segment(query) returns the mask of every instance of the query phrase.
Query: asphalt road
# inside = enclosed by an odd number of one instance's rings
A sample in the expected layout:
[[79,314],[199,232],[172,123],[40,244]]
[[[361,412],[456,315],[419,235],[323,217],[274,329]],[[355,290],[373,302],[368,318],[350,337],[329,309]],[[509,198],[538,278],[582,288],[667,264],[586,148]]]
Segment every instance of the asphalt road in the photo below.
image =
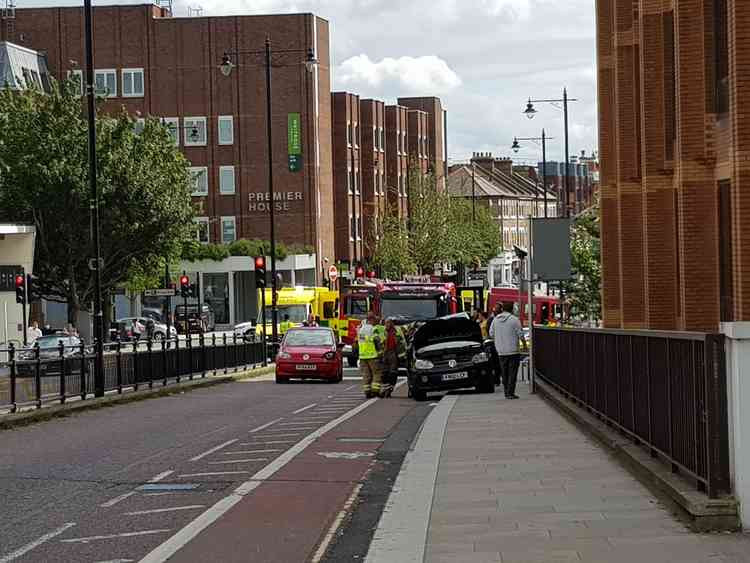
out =
[[341,384],[311,383],[274,384],[271,380],[232,383],[172,396],[99,410],[0,433],[0,562],[121,562],[141,560],[150,553],[148,561],[162,561],[175,554],[173,561],[305,561],[311,559],[354,490],[364,485],[379,448],[397,430],[400,420],[413,417],[418,404],[406,398],[403,386],[393,399],[364,401],[354,370],[346,370],[346,378]]

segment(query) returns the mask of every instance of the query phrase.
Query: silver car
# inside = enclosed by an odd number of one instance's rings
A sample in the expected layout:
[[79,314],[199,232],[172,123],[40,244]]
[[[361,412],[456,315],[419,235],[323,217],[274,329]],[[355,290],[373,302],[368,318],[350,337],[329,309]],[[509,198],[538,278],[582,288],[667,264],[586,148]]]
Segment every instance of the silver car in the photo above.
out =
[[[151,320],[145,317],[125,317],[127,318],[118,319],[117,324],[122,323],[133,328],[133,332],[138,334],[138,338],[147,338],[147,323]],[[153,320],[154,325],[153,340],[161,340],[165,338],[167,334],[167,324]],[[170,338],[177,338],[177,331],[174,326],[170,326],[169,329]]]

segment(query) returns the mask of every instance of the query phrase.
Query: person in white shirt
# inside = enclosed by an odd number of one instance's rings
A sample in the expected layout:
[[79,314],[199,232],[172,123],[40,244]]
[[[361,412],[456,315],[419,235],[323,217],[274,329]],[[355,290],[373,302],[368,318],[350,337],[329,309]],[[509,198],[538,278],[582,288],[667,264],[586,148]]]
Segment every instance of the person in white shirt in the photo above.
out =
[[43,335],[42,331],[39,328],[37,321],[33,321],[27,331],[27,337],[29,346],[33,345],[35,341]]
[[505,393],[505,397],[509,399],[519,399],[515,392],[518,371],[520,363],[519,341],[523,343],[524,348],[528,348],[519,319],[504,309],[503,305],[498,303],[495,310],[496,314],[490,327],[489,335],[493,340],[499,359]]

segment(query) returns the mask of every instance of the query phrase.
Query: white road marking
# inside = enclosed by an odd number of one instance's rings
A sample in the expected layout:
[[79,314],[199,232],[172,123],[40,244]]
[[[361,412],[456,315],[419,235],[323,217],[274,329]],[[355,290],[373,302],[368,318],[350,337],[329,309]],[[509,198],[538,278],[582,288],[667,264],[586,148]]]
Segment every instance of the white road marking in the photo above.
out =
[[225,452],[221,455],[249,455],[265,453],[277,453],[283,451],[282,449],[263,449],[259,450],[249,450],[239,451]]
[[332,524],[312,558],[310,563],[319,563],[322,559],[335,535],[359,493],[362,487],[362,484],[357,484],[354,488],[352,493]]
[[283,417],[282,417],[260,426],[249,431],[249,433],[256,433],[261,431],[283,420]]
[[161,473],[149,480],[149,483],[156,483],[161,481],[173,473],[174,473],[174,470],[168,470]]
[[349,391],[349,390],[354,388],[358,385],[350,385],[352,386],[348,386],[345,390],[344,388],[344,392]]
[[114,560],[100,561],[95,563],[130,563],[134,561],[135,560],[129,559],[112,559]]
[[50,540],[51,539],[61,534],[77,524],[70,522],[72,523],[67,523],[35,540],[6,555],[0,558],[0,563],[8,563],[22,556]]
[[225,472],[208,472],[187,474],[183,474],[179,475],[180,478],[210,476],[232,475],[249,473],[249,471],[229,471]]
[[87,543],[91,541],[114,539],[124,537],[131,537],[157,534],[169,532],[171,529],[157,529],[153,530],[147,530],[135,532],[129,532],[117,534],[93,536],[60,540],[61,543]]
[[293,440],[281,441],[274,441],[252,442],[245,442],[237,444],[240,446],[252,446],[272,444],[293,444],[296,442]]
[[190,505],[178,507],[164,508],[147,510],[128,512],[124,514],[130,516],[153,514],[169,512],[189,510],[205,508],[205,505]]
[[154,549],[142,559],[139,563],[162,563],[166,561],[199,534],[222,516],[263,482],[268,479],[285,466],[320,437],[344,422],[355,416],[378,400],[374,398],[366,401],[311,433],[252,476],[249,480],[243,483],[228,496],[220,500],[210,508],[204,512],[166,541]]
[[202,459],[206,457],[211,454],[216,452],[238,441],[238,439],[233,439],[226,442],[208,450],[190,459],[189,461],[194,462]]
[[108,508],[113,506],[133,495],[136,494],[137,491],[134,490],[129,492],[122,494],[100,505],[100,507],[104,508]]
[[316,406],[317,406],[317,403],[312,403],[314,404],[311,404],[302,408],[296,410],[291,414],[298,414],[303,412]]
[[272,438],[270,439],[279,438],[294,437],[299,436],[299,431],[294,433],[273,434],[260,436],[259,435],[258,439],[261,439]]
[[[280,426],[288,426],[305,429],[303,428],[315,427],[315,425],[307,425],[303,424],[299,421],[295,421],[297,422],[285,423],[281,423]],[[283,430],[289,430],[292,428],[286,428]]]
[[229,464],[240,463],[248,463],[257,462],[268,461],[268,458],[252,458],[250,459],[231,459],[218,461],[208,462],[210,466],[211,465]]

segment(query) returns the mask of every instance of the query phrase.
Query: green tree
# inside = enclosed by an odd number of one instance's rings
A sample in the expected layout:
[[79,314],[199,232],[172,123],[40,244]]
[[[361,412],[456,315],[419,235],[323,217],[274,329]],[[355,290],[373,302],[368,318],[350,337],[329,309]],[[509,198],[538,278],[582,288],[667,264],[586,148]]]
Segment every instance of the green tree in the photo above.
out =
[[571,229],[571,267],[577,278],[562,284],[571,307],[571,316],[580,318],[597,320],[601,318],[601,250],[599,208],[598,203],[581,213],[573,222]]
[[[68,303],[69,321],[76,322],[79,309],[89,310],[94,294],[94,279],[87,262],[93,255],[90,239],[90,195],[88,181],[87,123],[80,97],[72,82],[54,83],[49,94],[34,90],[0,92],[0,217],[7,221],[32,224],[37,228],[35,268],[41,298]],[[136,122],[124,112],[115,117],[97,116],[97,151],[101,252],[104,263],[100,276],[105,295],[118,286],[139,284],[153,275],[166,259],[176,259],[180,254],[183,242],[193,236],[191,192],[191,180],[187,161],[175,146],[169,132],[156,120],[148,118],[142,131],[136,131]]]
[[389,212],[383,220],[382,227],[377,240],[372,262],[380,268],[384,277],[394,279],[400,279],[403,275],[415,273],[417,268],[410,251],[408,232],[405,223],[393,212]]

